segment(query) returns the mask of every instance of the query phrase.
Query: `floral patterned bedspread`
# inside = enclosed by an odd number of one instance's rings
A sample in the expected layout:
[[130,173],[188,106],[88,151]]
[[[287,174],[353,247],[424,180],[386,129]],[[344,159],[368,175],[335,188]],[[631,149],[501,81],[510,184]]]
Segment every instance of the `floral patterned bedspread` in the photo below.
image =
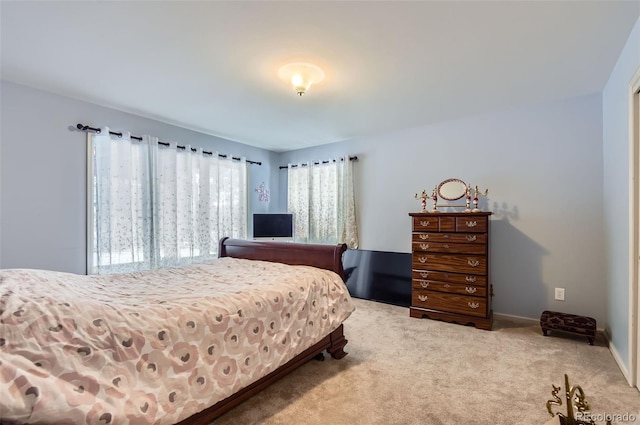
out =
[[15,269],[0,270],[0,418],[24,423],[123,424],[173,424],[212,405],[274,370],[334,330],[350,315],[354,308],[345,285],[337,274],[316,268],[230,258],[221,258],[212,262],[171,269],[103,276],[88,276],[41,270]]

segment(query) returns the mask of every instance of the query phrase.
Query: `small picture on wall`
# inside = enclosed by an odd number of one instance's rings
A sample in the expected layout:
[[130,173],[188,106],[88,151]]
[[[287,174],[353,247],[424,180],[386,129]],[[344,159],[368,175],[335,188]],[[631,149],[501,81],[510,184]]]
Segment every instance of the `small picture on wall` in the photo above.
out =
[[258,193],[258,201],[261,202],[270,202],[270,192],[266,187],[265,183],[263,182],[262,182],[259,187],[254,190]]

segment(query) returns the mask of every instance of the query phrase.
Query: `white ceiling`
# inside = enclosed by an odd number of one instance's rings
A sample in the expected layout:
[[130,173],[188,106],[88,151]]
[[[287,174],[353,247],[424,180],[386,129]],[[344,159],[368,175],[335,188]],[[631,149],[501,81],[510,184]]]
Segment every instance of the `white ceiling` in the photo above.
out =
[[[556,100],[601,92],[640,12],[640,1],[466,1],[393,1],[255,1],[68,1],[1,1],[1,74],[4,79],[275,151],[283,151],[334,142],[402,128],[418,126],[525,104]],[[324,68],[327,78],[301,98],[277,77],[277,70],[284,62],[310,61]]]

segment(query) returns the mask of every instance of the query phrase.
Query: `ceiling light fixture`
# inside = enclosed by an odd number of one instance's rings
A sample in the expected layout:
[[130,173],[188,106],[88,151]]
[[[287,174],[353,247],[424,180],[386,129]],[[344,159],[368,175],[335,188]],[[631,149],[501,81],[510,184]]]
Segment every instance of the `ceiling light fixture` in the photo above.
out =
[[303,96],[313,83],[318,83],[324,79],[325,75],[324,71],[314,64],[302,62],[296,62],[287,64],[281,67],[278,72],[278,76],[285,81],[291,84],[298,95]]

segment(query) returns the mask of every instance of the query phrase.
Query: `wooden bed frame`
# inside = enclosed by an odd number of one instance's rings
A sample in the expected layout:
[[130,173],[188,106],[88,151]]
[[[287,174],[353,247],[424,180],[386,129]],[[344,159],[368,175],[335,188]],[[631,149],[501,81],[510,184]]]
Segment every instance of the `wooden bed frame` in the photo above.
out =
[[[336,272],[344,280],[345,276],[342,261],[343,254],[346,250],[346,244],[331,245],[305,244],[282,242],[274,242],[252,241],[222,238],[219,243],[219,257],[232,257],[283,263],[293,265],[307,265],[329,270]],[[320,341],[274,371],[229,397],[202,411],[182,421],[177,425],[206,425],[226,412],[319,355],[326,349],[334,359],[340,359],[347,355],[343,349],[348,342],[343,333],[343,324]]]

